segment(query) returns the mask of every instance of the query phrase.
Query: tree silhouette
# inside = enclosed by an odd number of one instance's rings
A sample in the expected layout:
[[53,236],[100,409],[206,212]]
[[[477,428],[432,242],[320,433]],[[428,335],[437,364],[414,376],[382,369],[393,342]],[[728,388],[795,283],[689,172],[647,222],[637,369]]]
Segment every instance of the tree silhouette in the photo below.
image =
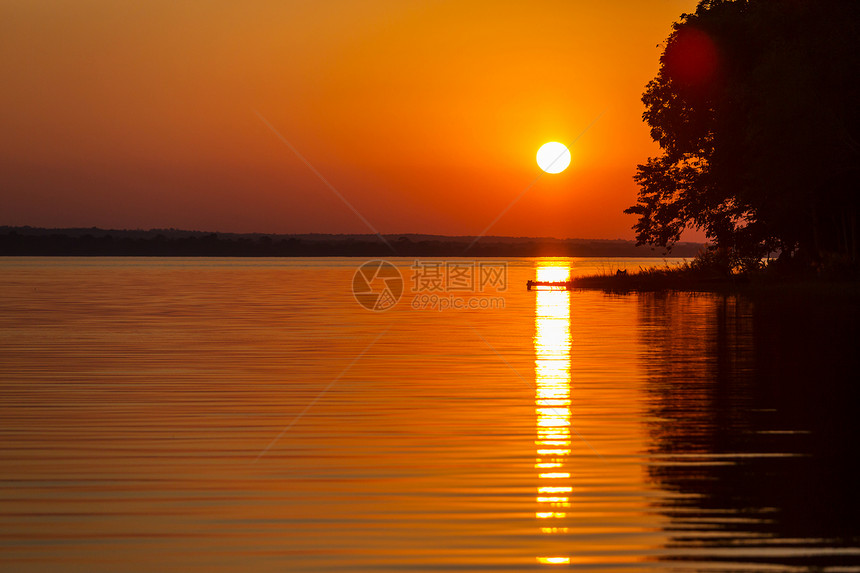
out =
[[860,156],[858,111],[860,68],[860,3],[849,0],[795,0],[787,3],[768,0],[702,0],[693,14],[683,14],[667,40],[658,75],[648,84],[641,100],[647,108],[643,115],[663,153],[638,166],[634,179],[640,188],[637,204],[624,211],[639,216],[634,228],[639,243],[671,248],[686,228],[700,228],[721,251],[752,262],[774,250],[815,263],[830,257],[857,263],[858,168]]

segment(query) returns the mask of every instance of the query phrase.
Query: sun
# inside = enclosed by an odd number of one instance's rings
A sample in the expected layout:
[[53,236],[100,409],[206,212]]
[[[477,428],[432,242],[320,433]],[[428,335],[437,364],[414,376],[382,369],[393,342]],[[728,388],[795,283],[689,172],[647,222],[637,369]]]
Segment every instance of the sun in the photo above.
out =
[[539,166],[544,172],[554,174],[564,171],[569,165],[571,161],[571,154],[567,147],[561,143],[557,142],[549,142],[540,147],[537,153],[536,159]]

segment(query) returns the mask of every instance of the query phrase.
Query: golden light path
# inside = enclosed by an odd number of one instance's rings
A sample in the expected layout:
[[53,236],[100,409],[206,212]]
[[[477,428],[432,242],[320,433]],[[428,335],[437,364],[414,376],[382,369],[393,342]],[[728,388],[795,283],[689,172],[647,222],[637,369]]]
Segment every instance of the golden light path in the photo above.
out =
[[[571,446],[570,357],[571,342],[570,323],[570,293],[566,290],[538,290],[536,294],[535,329],[534,344],[536,357],[535,362],[537,430],[536,448],[537,452],[536,463],[539,479],[537,502],[539,506],[536,516],[542,522],[541,531],[546,534],[566,533],[568,529],[564,525],[572,487],[567,464]],[[571,272],[567,265],[559,265],[548,261],[537,269],[537,281],[567,281]],[[570,564],[570,556],[544,556],[536,559],[543,564]]]

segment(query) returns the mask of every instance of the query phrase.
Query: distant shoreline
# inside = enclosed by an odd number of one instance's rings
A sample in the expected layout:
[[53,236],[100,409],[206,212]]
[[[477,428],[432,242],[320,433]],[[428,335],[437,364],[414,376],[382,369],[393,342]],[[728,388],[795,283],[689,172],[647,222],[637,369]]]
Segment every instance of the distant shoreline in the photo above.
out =
[[374,234],[339,235],[301,234],[297,235],[217,233],[168,229],[136,230],[108,230],[97,228],[68,228],[60,229],[0,226],[0,256],[104,256],[217,257],[329,257],[342,256],[405,257],[527,257],[550,256],[583,257],[694,257],[704,246],[700,243],[677,243],[670,253],[645,246],[636,246],[635,241],[595,239],[558,239],[547,237],[514,237],[486,236],[475,242],[475,237],[413,234],[395,234],[383,235],[387,244]]

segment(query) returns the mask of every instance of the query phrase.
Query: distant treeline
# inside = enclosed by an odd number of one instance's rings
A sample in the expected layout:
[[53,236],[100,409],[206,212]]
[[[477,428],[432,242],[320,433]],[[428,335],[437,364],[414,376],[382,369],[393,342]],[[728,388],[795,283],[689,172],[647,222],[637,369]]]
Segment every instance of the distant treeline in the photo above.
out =
[[[199,256],[232,257],[407,256],[529,257],[534,256],[632,257],[665,256],[665,250],[634,245],[634,241],[501,237],[484,237],[468,249],[474,237],[452,237],[428,235],[385,235],[390,247],[374,235],[292,235],[224,234],[169,229],[144,231],[88,229],[47,229],[28,227],[0,227],[0,256],[168,256],[191,257]],[[677,243],[671,251],[672,256],[693,257],[702,249],[700,243]]]

